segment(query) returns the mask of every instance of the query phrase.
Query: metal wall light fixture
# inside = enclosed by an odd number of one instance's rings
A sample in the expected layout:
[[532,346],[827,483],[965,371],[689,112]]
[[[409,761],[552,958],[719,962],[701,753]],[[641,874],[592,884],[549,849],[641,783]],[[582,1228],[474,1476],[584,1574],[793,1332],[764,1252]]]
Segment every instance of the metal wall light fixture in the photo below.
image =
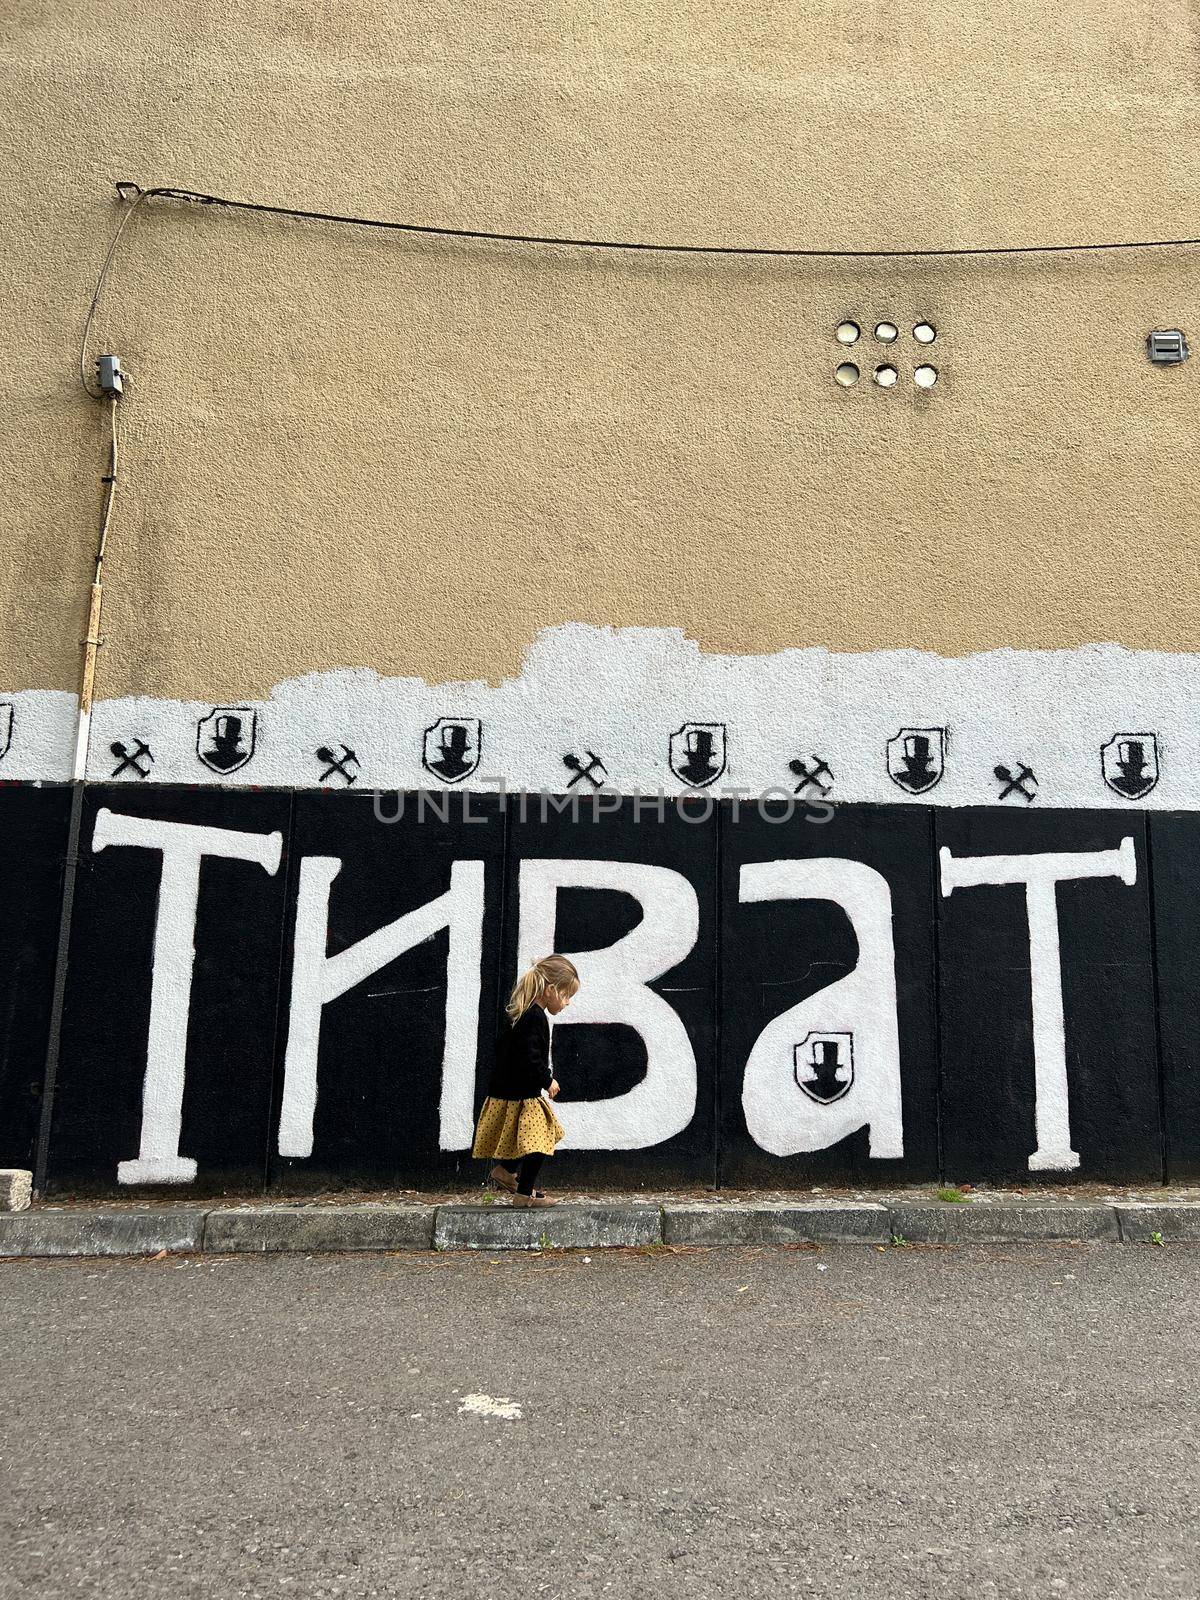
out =
[[1177,329],[1161,329],[1151,331],[1147,337],[1147,352],[1149,360],[1156,364],[1179,364],[1186,360],[1190,353],[1184,333]]

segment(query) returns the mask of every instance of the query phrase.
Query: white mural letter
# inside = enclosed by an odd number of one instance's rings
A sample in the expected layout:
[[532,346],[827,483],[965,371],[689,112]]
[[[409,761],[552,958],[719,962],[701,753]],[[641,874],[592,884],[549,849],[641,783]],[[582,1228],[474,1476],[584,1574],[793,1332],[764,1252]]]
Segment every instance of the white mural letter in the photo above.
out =
[[336,857],[308,857],[301,863],[296,919],[294,968],[278,1144],[280,1156],[305,1158],[312,1155],[317,1088],[318,1051],[323,1007],[393,960],[446,927],[449,932],[446,1011],[440,1107],[440,1146],[444,1149],[470,1148],[473,1137],[473,1105],[481,979],[484,902],[484,863],[478,860],[456,861],[451,866],[450,887],[443,895],[383,926],[334,956],[327,956],[329,894],[343,863]]
[[282,836],[279,831],[263,834],[122,815],[102,807],[97,815],[91,846],[96,853],[110,846],[128,846],[160,851],[162,860],[152,961],[152,984],[139,1156],[118,1164],[119,1184],[163,1184],[192,1182],[196,1175],[196,1161],[179,1153],[201,860],[207,856],[251,862],[274,875],[281,860]]
[[777,1016],[758,1036],[747,1060],[743,1088],[743,1107],[750,1136],[765,1150],[781,1157],[825,1148],[867,1126],[871,1158],[897,1158],[904,1155],[891,894],[886,878],[863,863],[835,858],[779,860],[742,866],[739,898],[744,902],[796,899],[826,900],[840,906],[849,918],[860,950],[855,970]]
[[1056,887],[1059,882],[1115,876],[1131,887],[1136,883],[1136,856],[1132,837],[1126,836],[1117,850],[1086,852],[1053,852],[1010,856],[954,857],[948,847],[940,848],[942,896],[949,896],[955,889],[975,886],[1021,884],[1025,886],[1029,935],[1035,1088],[1036,1148],[1027,1162],[1031,1170],[1062,1170],[1078,1168],[1081,1158],[1071,1147],[1059,930]]
[[579,969],[582,987],[568,1009],[555,1020],[552,1026],[592,1023],[626,1024],[640,1035],[647,1053],[646,1075],[632,1090],[605,1100],[574,1103],[563,1108],[564,1149],[633,1149],[660,1143],[685,1129],[694,1114],[697,1091],[696,1060],[684,1024],[670,1003],[646,986],[682,961],[695,945],[699,924],[698,900],[690,882],[676,871],[655,865],[594,860],[538,859],[522,861],[520,876],[518,971],[553,950],[559,888],[605,889],[629,895],[641,905],[642,921],[613,945],[599,951],[565,952]]

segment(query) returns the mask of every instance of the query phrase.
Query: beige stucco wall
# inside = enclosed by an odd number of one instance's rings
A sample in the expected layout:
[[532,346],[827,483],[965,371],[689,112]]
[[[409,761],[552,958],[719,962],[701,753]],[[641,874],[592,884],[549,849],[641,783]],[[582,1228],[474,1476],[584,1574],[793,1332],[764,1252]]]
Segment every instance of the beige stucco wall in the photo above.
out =
[[[1153,370],[1142,353],[1149,327],[1182,324],[1200,341],[1200,251],[882,264],[687,259],[465,246],[151,203],[128,231],[101,311],[94,348],[119,351],[132,377],[121,415],[125,469],[112,539],[99,693],[239,699],[304,671],[354,664],[433,679],[513,674],[538,629],[566,621],[676,625],[713,651],[758,652],[801,643],[856,650],[911,644],[955,654],[1004,643],[1037,648],[1104,640],[1168,650],[1198,647],[1195,470],[1200,364]],[[1187,0],[898,0],[636,6],[620,3],[437,7],[405,0],[285,4],[7,0],[0,21],[4,371],[0,687],[74,688],[103,467],[104,415],[74,376],[82,317],[119,211],[111,180],[129,178],[325,209],[480,227],[694,241],[880,246],[1047,242],[1198,233],[1197,8]],[[935,321],[941,382],[929,396],[913,392],[910,340],[896,392],[836,388],[833,327],[842,316]]]

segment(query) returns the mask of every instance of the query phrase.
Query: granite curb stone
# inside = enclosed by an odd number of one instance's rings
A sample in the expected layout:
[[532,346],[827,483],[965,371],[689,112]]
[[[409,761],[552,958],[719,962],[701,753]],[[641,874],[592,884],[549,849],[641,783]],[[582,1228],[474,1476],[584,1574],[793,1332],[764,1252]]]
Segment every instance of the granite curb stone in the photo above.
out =
[[24,1211],[30,1207],[32,1192],[32,1173],[25,1169],[0,1169],[0,1213]]
[[1159,1242],[1152,1237],[1156,1234],[1163,1240],[1200,1240],[1200,1202],[1182,1202],[1162,1204],[1151,1202],[1117,1202],[1115,1206],[1122,1240],[1126,1242]]
[[433,1246],[435,1206],[388,1207],[365,1204],[341,1206],[269,1206],[214,1209],[207,1214],[204,1230],[204,1249],[210,1253],[429,1250]]
[[730,1202],[718,1204],[664,1204],[663,1209],[663,1236],[665,1243],[700,1245],[780,1244],[820,1241],[839,1242],[887,1243],[892,1233],[889,1209],[885,1204],[846,1202],[801,1203],[774,1201],[770,1202]]
[[662,1243],[662,1208],[643,1204],[589,1204],[567,1203],[541,1208],[486,1207],[469,1205],[445,1205],[438,1207],[434,1237],[435,1249],[509,1249],[626,1247]]
[[892,1235],[914,1243],[937,1242],[958,1243],[1020,1241],[1029,1242],[1121,1239],[1114,1204],[1046,1203],[893,1203],[890,1208]]
[[666,1244],[701,1247],[825,1242],[998,1243],[1092,1240],[1139,1242],[1200,1240],[1200,1201],[973,1201],[967,1204],[882,1198],[875,1202],[780,1200],[759,1201],[567,1202],[536,1210],[474,1203],[322,1206],[309,1203],[212,1208],[108,1209],[101,1207],[55,1207],[0,1213],[0,1257],[155,1255],[160,1251],[228,1253],[421,1250],[595,1249]]
[[205,1212],[198,1210],[167,1209],[150,1211],[82,1209],[68,1210],[35,1210],[0,1215],[0,1256],[101,1256],[152,1255],[164,1250],[175,1253],[198,1252],[202,1246]]

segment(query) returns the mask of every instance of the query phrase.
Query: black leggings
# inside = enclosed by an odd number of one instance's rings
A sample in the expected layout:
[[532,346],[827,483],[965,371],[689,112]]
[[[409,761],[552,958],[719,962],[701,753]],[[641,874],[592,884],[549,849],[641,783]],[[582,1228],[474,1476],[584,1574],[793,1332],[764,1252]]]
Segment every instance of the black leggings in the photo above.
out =
[[533,1194],[536,1179],[545,1159],[545,1154],[535,1153],[526,1156],[518,1161],[503,1160],[496,1163],[504,1169],[518,1177],[518,1192],[525,1195]]

